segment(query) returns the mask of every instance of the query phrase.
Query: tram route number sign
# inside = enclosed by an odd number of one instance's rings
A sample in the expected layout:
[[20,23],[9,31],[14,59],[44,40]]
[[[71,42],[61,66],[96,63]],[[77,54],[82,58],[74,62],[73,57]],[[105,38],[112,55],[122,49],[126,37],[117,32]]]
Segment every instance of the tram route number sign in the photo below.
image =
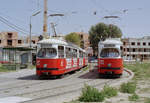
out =
[[113,44],[104,44],[104,47],[115,47],[115,45]]

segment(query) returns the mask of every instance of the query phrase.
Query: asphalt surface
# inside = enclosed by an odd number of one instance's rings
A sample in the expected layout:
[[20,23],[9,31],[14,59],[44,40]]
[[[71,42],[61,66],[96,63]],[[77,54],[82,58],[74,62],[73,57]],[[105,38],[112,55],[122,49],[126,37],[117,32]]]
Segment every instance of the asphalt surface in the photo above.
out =
[[131,74],[125,70],[121,78],[99,78],[97,71],[94,67],[95,66],[91,66],[92,70],[92,71],[89,72],[89,70],[84,71],[81,69],[80,71],[76,71],[75,73],[65,75],[65,77],[60,79],[47,78],[40,80],[39,80],[35,74],[35,69],[27,69],[16,71],[18,72],[2,73],[0,75],[0,103],[47,103],[61,103],[70,101],[79,97],[84,86],[86,84],[93,86],[99,89],[100,89],[106,84],[114,86],[116,86],[122,83],[122,82],[126,82],[131,76]]

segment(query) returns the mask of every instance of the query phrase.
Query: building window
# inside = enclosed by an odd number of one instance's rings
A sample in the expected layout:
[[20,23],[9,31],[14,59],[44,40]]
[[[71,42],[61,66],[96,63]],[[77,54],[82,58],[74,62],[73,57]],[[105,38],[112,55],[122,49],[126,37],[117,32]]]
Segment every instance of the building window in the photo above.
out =
[[129,52],[129,48],[127,48],[127,52]]
[[22,40],[18,40],[18,44],[21,44],[22,42]]
[[80,38],[83,39],[83,35],[80,35]]
[[131,45],[135,45],[135,42],[132,42]]
[[135,52],[135,48],[133,48],[133,52]]
[[12,38],[12,33],[8,33],[8,38]]
[[147,45],[145,44],[147,43],[143,42],[143,46]]
[[123,45],[126,45],[126,42],[123,42]]
[[121,46],[120,48],[122,52],[123,48],[123,47]]
[[146,48],[144,48],[144,52],[146,52]]
[[12,40],[7,40],[7,44],[8,46],[12,46]]
[[140,42],[138,42],[137,44],[139,47],[140,43]]
[[1,41],[0,39],[0,43],[1,45]]
[[125,47],[124,50],[125,51],[126,51]]
[[150,47],[150,42],[148,44]]

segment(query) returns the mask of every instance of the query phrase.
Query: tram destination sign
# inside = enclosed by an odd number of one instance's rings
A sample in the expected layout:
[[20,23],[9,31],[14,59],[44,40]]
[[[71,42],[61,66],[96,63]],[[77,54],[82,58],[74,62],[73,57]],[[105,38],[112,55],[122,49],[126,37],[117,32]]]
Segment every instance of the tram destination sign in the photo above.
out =
[[115,47],[115,44],[104,44],[104,47]]
[[52,47],[52,44],[41,44],[41,47],[44,48],[48,48]]

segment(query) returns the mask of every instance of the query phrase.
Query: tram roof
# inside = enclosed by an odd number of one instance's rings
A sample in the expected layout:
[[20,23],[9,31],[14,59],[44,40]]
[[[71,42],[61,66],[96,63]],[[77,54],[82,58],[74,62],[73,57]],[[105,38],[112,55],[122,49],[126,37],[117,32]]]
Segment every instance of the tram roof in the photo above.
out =
[[58,39],[50,38],[52,39],[45,39],[38,42],[40,44],[55,44],[66,45],[72,47],[78,48],[80,50],[84,51],[84,52],[86,51],[76,45],[70,42],[68,42]]
[[38,43],[45,44],[56,44],[67,45],[67,42],[57,39],[52,39],[54,38],[50,39],[45,39],[38,42]]
[[120,38],[109,38],[111,39],[107,39],[104,41],[98,42],[101,44],[115,44],[122,45],[122,41],[121,43]]

